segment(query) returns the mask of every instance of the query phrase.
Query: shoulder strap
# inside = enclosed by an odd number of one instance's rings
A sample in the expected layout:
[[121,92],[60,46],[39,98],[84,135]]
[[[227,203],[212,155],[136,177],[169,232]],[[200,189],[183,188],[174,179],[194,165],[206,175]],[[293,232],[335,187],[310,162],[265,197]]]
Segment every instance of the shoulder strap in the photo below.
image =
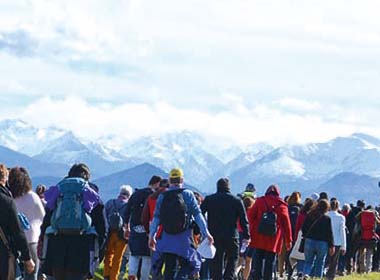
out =
[[311,231],[311,230],[315,225],[324,215],[322,215],[322,216],[315,220],[310,227],[308,231],[305,235],[306,237]]
[[7,249],[8,250],[10,251],[11,249],[9,245],[9,243],[3,231],[1,225],[0,228],[0,238],[4,244]]

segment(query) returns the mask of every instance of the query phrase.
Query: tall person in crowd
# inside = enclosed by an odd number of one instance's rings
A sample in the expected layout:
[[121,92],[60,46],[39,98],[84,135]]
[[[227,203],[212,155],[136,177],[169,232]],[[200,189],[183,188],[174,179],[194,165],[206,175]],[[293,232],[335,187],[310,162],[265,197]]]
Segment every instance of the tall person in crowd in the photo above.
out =
[[105,213],[107,218],[108,226],[108,234],[106,243],[106,247],[104,261],[104,280],[117,280],[122,260],[123,255],[125,251],[127,245],[127,241],[125,238],[125,225],[124,218],[129,197],[131,196],[132,192],[131,186],[127,185],[121,185],[118,197],[115,199],[108,200],[105,206]]
[[239,236],[237,228],[238,221],[243,231],[243,243],[249,244],[250,240],[250,237],[247,218],[244,206],[241,200],[231,194],[230,189],[230,181],[226,178],[220,178],[217,183],[217,192],[214,194],[206,197],[201,206],[201,209],[203,214],[207,213],[208,221],[208,227],[210,232],[214,238],[216,250],[216,254],[214,258],[211,262],[211,275],[212,279],[234,279],[239,256]]
[[144,207],[149,196],[159,188],[162,178],[159,176],[152,176],[148,184],[148,187],[138,190],[136,190],[129,200],[126,210],[125,219],[127,226],[127,230],[129,237],[129,247],[131,254],[129,261],[129,280],[137,279],[140,261],[142,262],[141,271],[141,280],[147,280],[149,279],[151,264],[151,252],[148,244],[149,238],[142,221],[143,211]]
[[[169,176],[170,186],[168,190],[159,196],[157,202],[153,220],[150,227],[150,233],[149,242],[151,249],[163,254],[165,265],[164,280],[183,279],[192,279],[198,276],[200,269],[201,262],[199,254],[194,248],[193,239],[193,231],[191,227],[191,222],[193,218],[200,229],[203,237],[208,238],[209,242],[213,244],[213,238],[209,232],[204,218],[192,191],[183,188],[184,181],[183,170],[176,168],[171,170]],[[162,235],[156,239],[156,234],[160,224],[162,224],[163,230]],[[177,270],[177,261],[179,264],[179,270]]]
[[37,268],[31,273],[25,272],[24,280],[37,280],[39,264],[39,259],[37,255],[37,246],[40,233],[40,229],[45,213],[43,205],[39,197],[32,190],[32,182],[26,169],[22,167],[15,167],[10,170],[8,182],[9,188],[13,195],[18,212],[23,218],[22,226],[23,226],[28,243],[30,253]]
[[45,197],[47,202],[46,213],[41,230],[42,238],[46,238],[47,244],[44,266],[45,273],[52,276],[57,280],[84,280],[93,272],[98,253],[97,248],[101,247],[103,243],[105,234],[103,208],[95,185],[90,186],[89,182],[90,176],[90,170],[85,164],[79,163],[72,166],[68,172],[68,176],[55,186],[49,188],[45,193]]
[[19,220],[17,209],[10,192],[6,189],[6,185],[8,177],[8,170],[4,164],[0,164],[0,207],[1,211],[0,220],[0,280],[16,279],[15,268],[16,270],[16,264],[15,257],[18,251],[21,252],[21,261],[24,261],[25,272],[29,274],[34,272],[35,265],[31,257],[27,240]]
[[[329,211],[330,205],[326,199],[320,199],[315,209],[312,210],[307,216],[302,228],[302,232],[305,239],[304,251],[305,255],[305,262],[304,269],[305,279],[312,277],[322,279],[323,275],[323,270],[328,252],[332,256],[335,251],[331,221],[331,220],[327,213]],[[311,273],[313,269],[313,275]]]
[[284,242],[287,250],[290,250],[292,245],[292,238],[291,227],[287,203],[280,198],[280,194],[279,187],[275,185],[271,185],[267,190],[264,196],[258,198],[248,215],[249,225],[250,223],[251,241],[250,248],[254,248],[255,252],[253,260],[253,279],[258,280],[262,279],[267,280],[273,280],[275,255],[280,253]]
[[346,251],[346,228],[345,224],[346,222],[344,216],[338,212],[339,210],[339,200],[333,199],[330,204],[331,209],[328,214],[331,220],[332,226],[333,235],[335,250],[334,254],[330,257],[328,265],[328,270],[326,276],[326,280],[334,280],[340,255],[345,255]]

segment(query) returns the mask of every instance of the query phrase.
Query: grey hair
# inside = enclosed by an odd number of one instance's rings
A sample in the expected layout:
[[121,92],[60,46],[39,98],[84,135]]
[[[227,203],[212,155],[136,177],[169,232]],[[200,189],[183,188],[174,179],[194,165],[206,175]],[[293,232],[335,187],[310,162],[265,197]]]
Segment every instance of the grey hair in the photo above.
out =
[[124,185],[120,186],[120,194],[125,195],[129,197],[130,197],[133,192],[133,190],[131,186],[129,185]]

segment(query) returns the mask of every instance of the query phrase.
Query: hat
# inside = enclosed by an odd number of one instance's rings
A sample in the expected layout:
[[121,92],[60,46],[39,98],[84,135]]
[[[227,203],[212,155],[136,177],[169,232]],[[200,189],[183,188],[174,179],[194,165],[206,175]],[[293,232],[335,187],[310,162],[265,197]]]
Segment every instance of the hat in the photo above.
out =
[[248,183],[246,187],[245,191],[251,192],[255,192],[256,191],[255,187],[252,183]]
[[310,197],[312,200],[317,201],[319,198],[319,194],[317,193],[313,193]]
[[182,169],[178,168],[174,168],[170,171],[169,176],[169,178],[183,178],[183,173]]
[[212,259],[215,257],[216,249],[214,245],[210,243],[208,239],[206,237],[200,244],[197,249],[198,253],[204,258],[207,259]]

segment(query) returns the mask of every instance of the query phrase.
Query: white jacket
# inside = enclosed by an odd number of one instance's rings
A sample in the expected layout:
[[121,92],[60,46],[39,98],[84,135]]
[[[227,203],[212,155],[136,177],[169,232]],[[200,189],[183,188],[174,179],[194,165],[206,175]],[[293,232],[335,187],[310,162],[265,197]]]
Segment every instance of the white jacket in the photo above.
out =
[[328,216],[329,216],[331,220],[332,230],[333,232],[334,246],[338,246],[342,247],[339,249],[343,250],[346,250],[346,234],[345,217],[341,214],[336,211],[329,211]]

